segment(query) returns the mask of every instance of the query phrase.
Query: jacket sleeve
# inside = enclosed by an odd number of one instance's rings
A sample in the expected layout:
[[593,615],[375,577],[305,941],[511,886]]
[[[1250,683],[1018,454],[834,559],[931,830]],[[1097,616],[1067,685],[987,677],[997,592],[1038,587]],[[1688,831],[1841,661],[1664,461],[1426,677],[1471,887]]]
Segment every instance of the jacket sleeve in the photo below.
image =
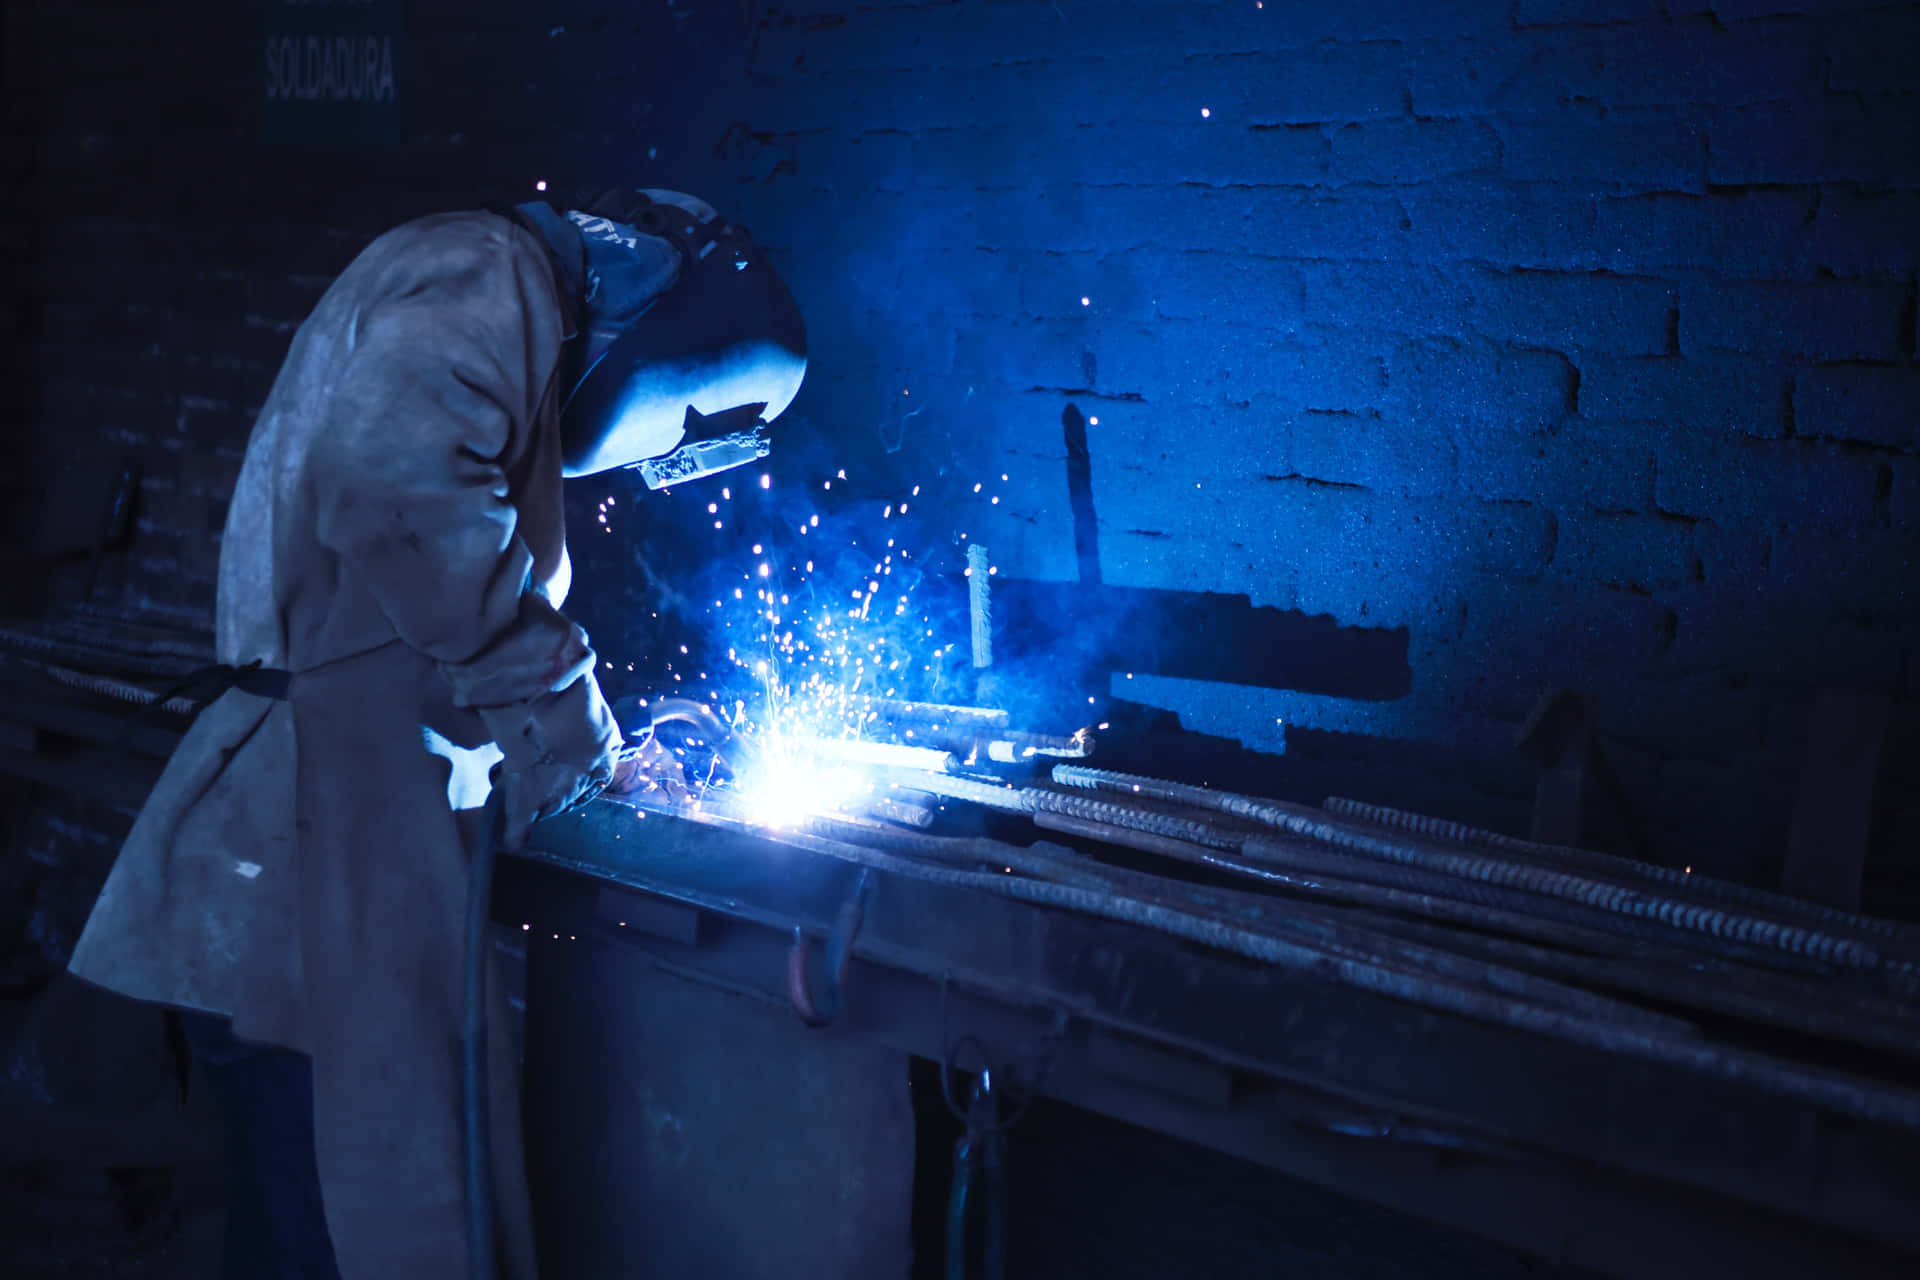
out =
[[[521,445],[550,374],[531,354],[556,346],[530,331],[552,309],[551,288],[503,237],[450,248],[415,280],[363,312],[327,394],[326,434],[311,458],[319,541],[340,556],[341,572],[369,593],[405,643],[441,663],[459,705],[499,708],[558,693],[591,674],[594,657],[583,632],[545,602],[530,580],[533,557],[519,533],[502,460]],[[596,688],[583,712],[605,711]]]

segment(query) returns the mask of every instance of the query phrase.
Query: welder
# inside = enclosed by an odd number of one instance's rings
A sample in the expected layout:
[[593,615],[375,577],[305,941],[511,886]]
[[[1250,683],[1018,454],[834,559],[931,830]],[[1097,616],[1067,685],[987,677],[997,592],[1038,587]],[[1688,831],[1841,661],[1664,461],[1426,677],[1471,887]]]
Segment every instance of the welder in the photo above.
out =
[[[251,437],[222,540],[217,609],[218,695],[193,723],[133,826],[69,965],[84,980],[175,1009],[226,1113],[231,1177],[226,1276],[385,1279],[468,1276],[495,1254],[498,1274],[532,1280],[535,1264],[511,1057],[504,1032],[486,1037],[492,1195],[468,1190],[470,1135],[461,1109],[462,943],[476,849],[519,848],[530,825],[648,770],[622,753],[586,634],[560,612],[569,579],[561,479],[633,465],[655,489],[760,457],[805,374],[805,335],[793,297],[748,234],[697,199],[674,192],[619,190],[568,200],[421,218],[380,236],[343,271],[296,334]],[[471,1206],[487,1198],[492,1229],[474,1232]],[[496,975],[487,999],[496,1025],[505,1010]]]

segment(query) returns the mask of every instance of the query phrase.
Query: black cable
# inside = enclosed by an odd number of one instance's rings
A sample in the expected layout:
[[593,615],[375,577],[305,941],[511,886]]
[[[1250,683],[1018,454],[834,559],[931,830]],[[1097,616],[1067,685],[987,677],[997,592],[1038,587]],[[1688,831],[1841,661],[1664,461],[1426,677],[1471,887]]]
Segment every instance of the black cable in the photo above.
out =
[[491,1145],[486,1035],[486,985],[492,868],[504,825],[502,787],[495,786],[482,813],[481,830],[471,854],[464,956],[464,995],[461,1046],[462,1106],[466,1146],[466,1204],[470,1275],[475,1280],[496,1280],[492,1215]]

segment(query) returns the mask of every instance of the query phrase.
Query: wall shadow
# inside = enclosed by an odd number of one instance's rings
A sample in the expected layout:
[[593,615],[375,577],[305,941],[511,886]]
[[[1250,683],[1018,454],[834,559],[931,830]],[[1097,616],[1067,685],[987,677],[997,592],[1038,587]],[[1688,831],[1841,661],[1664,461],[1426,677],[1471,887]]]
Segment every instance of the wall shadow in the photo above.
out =
[[1389,701],[1411,691],[1408,629],[1372,629],[1342,625],[1330,617],[1254,606],[1247,595],[1020,580],[996,575],[992,596],[996,657],[1012,664],[1071,663],[1086,677],[1127,672],[1290,690],[1369,701]]

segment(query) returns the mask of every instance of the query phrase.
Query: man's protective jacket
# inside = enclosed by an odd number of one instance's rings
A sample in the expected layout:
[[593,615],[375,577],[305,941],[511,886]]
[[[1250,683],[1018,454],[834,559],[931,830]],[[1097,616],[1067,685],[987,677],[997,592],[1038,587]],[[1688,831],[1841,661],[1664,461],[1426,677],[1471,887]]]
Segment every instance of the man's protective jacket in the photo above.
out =
[[[133,997],[232,1016],[235,1034],[312,1054],[319,1166],[328,1220],[344,1280],[465,1274],[458,1056],[462,938],[472,817],[486,795],[486,767],[500,758],[562,803],[582,772],[603,767],[617,733],[594,680],[587,637],[557,612],[569,578],[563,528],[556,366],[575,320],[540,239],[505,217],[478,213],[429,216],[381,236],[342,273],[297,335],[252,435],[221,547],[217,640],[220,661],[293,671],[284,702],[233,689],[207,708],[191,728],[137,821],[70,962],[73,973]],[[532,1276],[530,1232],[506,1035],[491,1034],[500,1254],[515,1276]]]

